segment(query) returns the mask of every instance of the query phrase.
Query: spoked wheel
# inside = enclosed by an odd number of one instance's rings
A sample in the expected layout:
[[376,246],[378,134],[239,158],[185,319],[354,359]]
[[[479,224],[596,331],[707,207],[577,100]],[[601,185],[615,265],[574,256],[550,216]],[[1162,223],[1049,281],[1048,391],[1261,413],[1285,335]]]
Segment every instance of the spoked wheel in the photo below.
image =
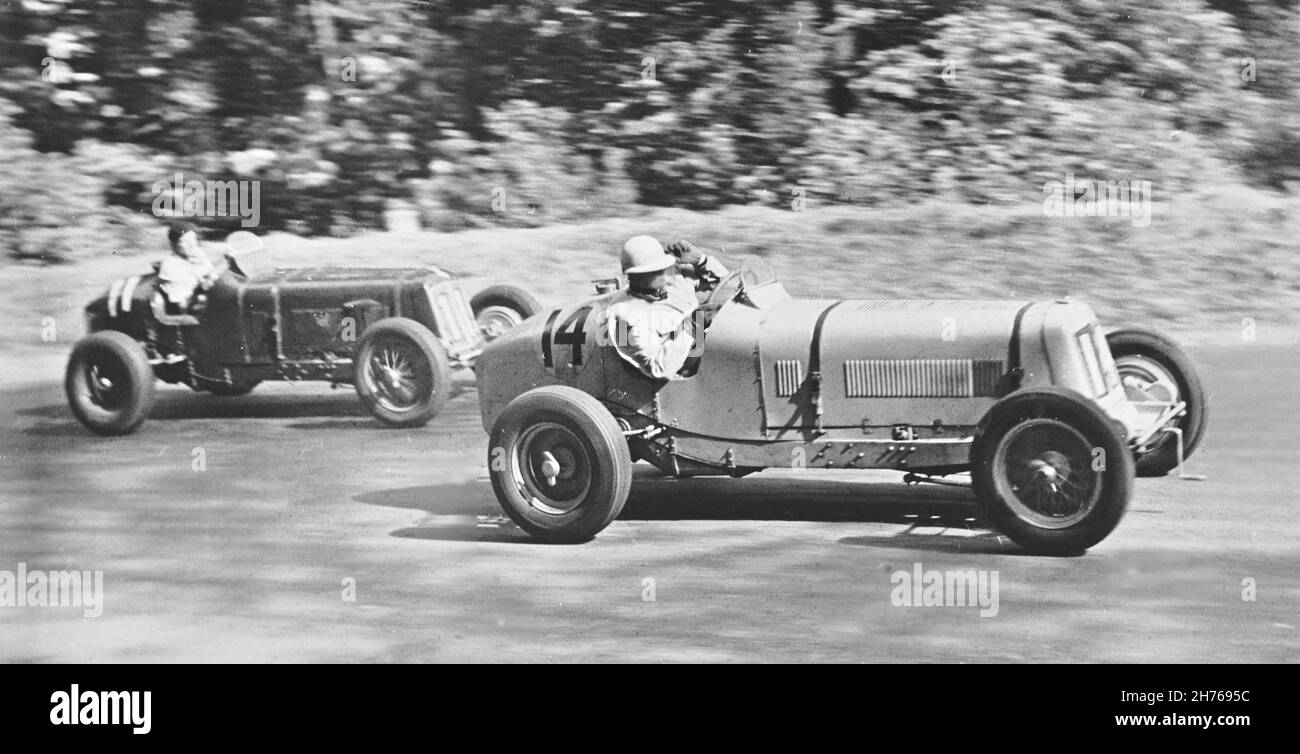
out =
[[1099,407],[1073,392],[1058,387],[1022,390],[995,403],[971,448],[972,481],[976,497],[996,527],[1025,549],[1050,554],[1076,554],[1101,541],[1115,528],[1127,507],[1135,465],[1119,428]]
[[567,543],[587,542],[616,518],[625,503],[630,488],[632,463],[627,443],[617,422],[605,407],[593,397],[570,387],[552,386],[530,390],[510,403],[494,424],[489,453],[489,465],[494,492],[506,513],[524,530],[544,541]]
[[432,376],[417,348],[408,341],[396,338],[384,338],[376,341],[373,349],[365,363],[367,381],[374,386],[376,403],[388,411],[399,412],[407,410],[418,403],[432,388]]
[[358,345],[355,362],[355,385],[362,402],[376,418],[388,425],[398,427],[423,426],[439,412],[449,396],[451,381],[449,361],[441,345],[429,330],[416,321],[403,318],[389,318],[378,322],[365,330]]
[[[1160,405],[1169,405],[1182,401],[1186,403],[1186,412],[1173,423],[1183,432],[1184,458],[1190,457],[1199,444],[1205,430],[1207,417],[1207,402],[1204,390],[1191,360],[1170,338],[1152,331],[1134,328],[1128,328],[1107,334],[1107,341],[1128,400],[1140,406],[1146,404],[1144,415],[1156,416]],[[1176,436],[1170,432],[1162,432],[1154,437],[1138,454],[1136,470],[1139,476],[1164,476],[1177,465]]]
[[528,292],[515,286],[497,285],[482,290],[471,299],[471,306],[478,324],[487,340],[491,341],[541,311],[541,304]]
[[87,428],[101,435],[122,435],[131,433],[144,421],[154,402],[154,375],[144,351],[134,339],[117,331],[102,331],[85,337],[74,346],[65,377],[65,389],[73,414]]

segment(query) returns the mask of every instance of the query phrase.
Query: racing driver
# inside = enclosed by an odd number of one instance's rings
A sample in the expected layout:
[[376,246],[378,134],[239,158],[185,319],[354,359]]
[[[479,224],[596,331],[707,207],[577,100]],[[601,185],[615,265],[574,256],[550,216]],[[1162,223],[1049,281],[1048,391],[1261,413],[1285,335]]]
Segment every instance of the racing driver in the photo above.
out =
[[648,377],[660,380],[685,379],[680,373],[693,355],[697,338],[697,323],[693,315],[699,307],[696,291],[709,291],[728,275],[728,270],[710,253],[686,241],[678,241],[665,248],[652,236],[638,235],[626,240],[620,254],[621,270],[627,277],[628,285],[613,295],[606,310],[605,333],[621,357]]

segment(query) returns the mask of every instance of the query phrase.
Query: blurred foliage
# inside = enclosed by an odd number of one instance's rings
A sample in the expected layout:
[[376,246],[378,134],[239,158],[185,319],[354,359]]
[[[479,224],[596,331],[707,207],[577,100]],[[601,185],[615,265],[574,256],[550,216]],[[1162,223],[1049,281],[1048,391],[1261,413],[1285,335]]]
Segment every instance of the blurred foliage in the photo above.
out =
[[144,158],[136,148],[85,141],[77,143],[71,153],[41,153],[34,148],[31,134],[13,124],[18,108],[0,98],[0,198],[0,253],[11,258],[61,262],[78,255],[102,254],[107,250],[135,248],[144,242],[145,233],[157,226],[149,219],[123,208],[105,204],[109,188],[119,175],[138,170]]
[[38,204],[75,195],[88,217],[123,217],[108,206],[148,213],[153,183],[183,170],[189,178],[262,180],[262,227],[340,236],[384,224],[386,211],[414,209],[426,224],[447,229],[494,223],[528,225],[606,215],[639,203],[708,209],[739,202],[786,206],[798,201],[891,204],[938,196],[985,204],[1041,199],[1041,185],[1071,172],[1090,178],[1152,180],[1159,196],[1188,193],[1209,182],[1234,181],[1280,189],[1299,180],[1300,16],[1296,0],[1188,0],[1150,5],[1133,0],[1083,0],[1059,5],[1017,0],[819,0],[794,3],[686,0],[661,8],[627,0],[402,2],[398,0],[16,0],[0,4],[0,101],[8,101],[0,126],[7,163],[4,232],[28,235],[3,241],[14,255],[54,246],[76,249],[82,240],[36,242],[62,210]]

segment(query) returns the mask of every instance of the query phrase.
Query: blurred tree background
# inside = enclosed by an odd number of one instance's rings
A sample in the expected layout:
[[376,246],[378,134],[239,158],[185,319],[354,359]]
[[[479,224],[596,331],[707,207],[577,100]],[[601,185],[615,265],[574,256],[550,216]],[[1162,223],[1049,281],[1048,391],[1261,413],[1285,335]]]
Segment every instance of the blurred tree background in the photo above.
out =
[[708,209],[735,203],[899,204],[937,196],[973,203],[1041,202],[1043,183],[1070,173],[1099,180],[1149,180],[1166,196],[1232,182],[1284,191],[1300,182],[1300,72],[1300,11],[1297,0],[1181,0],[1152,4],[1131,0],[1080,0],[1055,5],[1021,0],[913,0],[764,2],[687,0],[664,7],[628,0],[517,0],[510,2],[357,0],[0,0],[0,248],[11,256],[54,259],[134,242],[155,224],[152,185],[181,171],[187,179],[261,180],[262,229],[342,236],[385,225],[385,211],[406,208],[433,228],[556,222],[625,213],[637,203]]

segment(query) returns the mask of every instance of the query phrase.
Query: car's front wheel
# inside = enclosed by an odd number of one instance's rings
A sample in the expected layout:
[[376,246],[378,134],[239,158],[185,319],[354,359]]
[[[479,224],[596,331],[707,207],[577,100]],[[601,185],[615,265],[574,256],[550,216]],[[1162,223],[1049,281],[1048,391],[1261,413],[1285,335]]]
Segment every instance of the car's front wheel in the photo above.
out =
[[1063,555],[1080,553],[1104,539],[1117,525],[1127,508],[1134,474],[1134,463],[1119,429],[1104,411],[1078,394],[1061,388],[1026,389],[1003,398],[991,408],[971,448],[972,480],[976,498],[995,527],[1027,550],[1047,554]]
[[394,427],[421,427],[438,414],[450,396],[452,378],[448,357],[440,342],[425,326],[411,319],[394,317],[378,321],[364,331],[358,343],[355,359],[355,388],[363,404],[371,414],[385,424]]
[[578,543],[590,540],[617,517],[626,502],[632,478],[632,464],[628,444],[616,420],[598,400],[582,391],[562,386],[548,386],[531,390],[514,399],[495,421],[491,435],[488,461],[493,489],[505,512],[524,530],[541,540],[559,543]]
[[101,331],[84,337],[74,346],[65,375],[65,391],[73,414],[82,424],[95,433],[108,436],[129,434],[142,425],[153,405],[155,396],[154,373],[143,348],[131,337],[116,331]]
[[[1172,339],[1154,331],[1138,328],[1126,328],[1108,333],[1106,337],[1127,397],[1130,401],[1160,407],[1184,401],[1187,410],[1173,423],[1183,434],[1183,455],[1186,459],[1195,451],[1203,436],[1207,421],[1207,398],[1192,361]],[[1176,438],[1173,433],[1166,431],[1157,434],[1137,456],[1136,472],[1140,477],[1164,476],[1178,464]]]
[[518,287],[506,285],[497,285],[484,289],[471,298],[471,306],[477,322],[485,337],[490,341],[541,311],[541,305],[530,293]]

